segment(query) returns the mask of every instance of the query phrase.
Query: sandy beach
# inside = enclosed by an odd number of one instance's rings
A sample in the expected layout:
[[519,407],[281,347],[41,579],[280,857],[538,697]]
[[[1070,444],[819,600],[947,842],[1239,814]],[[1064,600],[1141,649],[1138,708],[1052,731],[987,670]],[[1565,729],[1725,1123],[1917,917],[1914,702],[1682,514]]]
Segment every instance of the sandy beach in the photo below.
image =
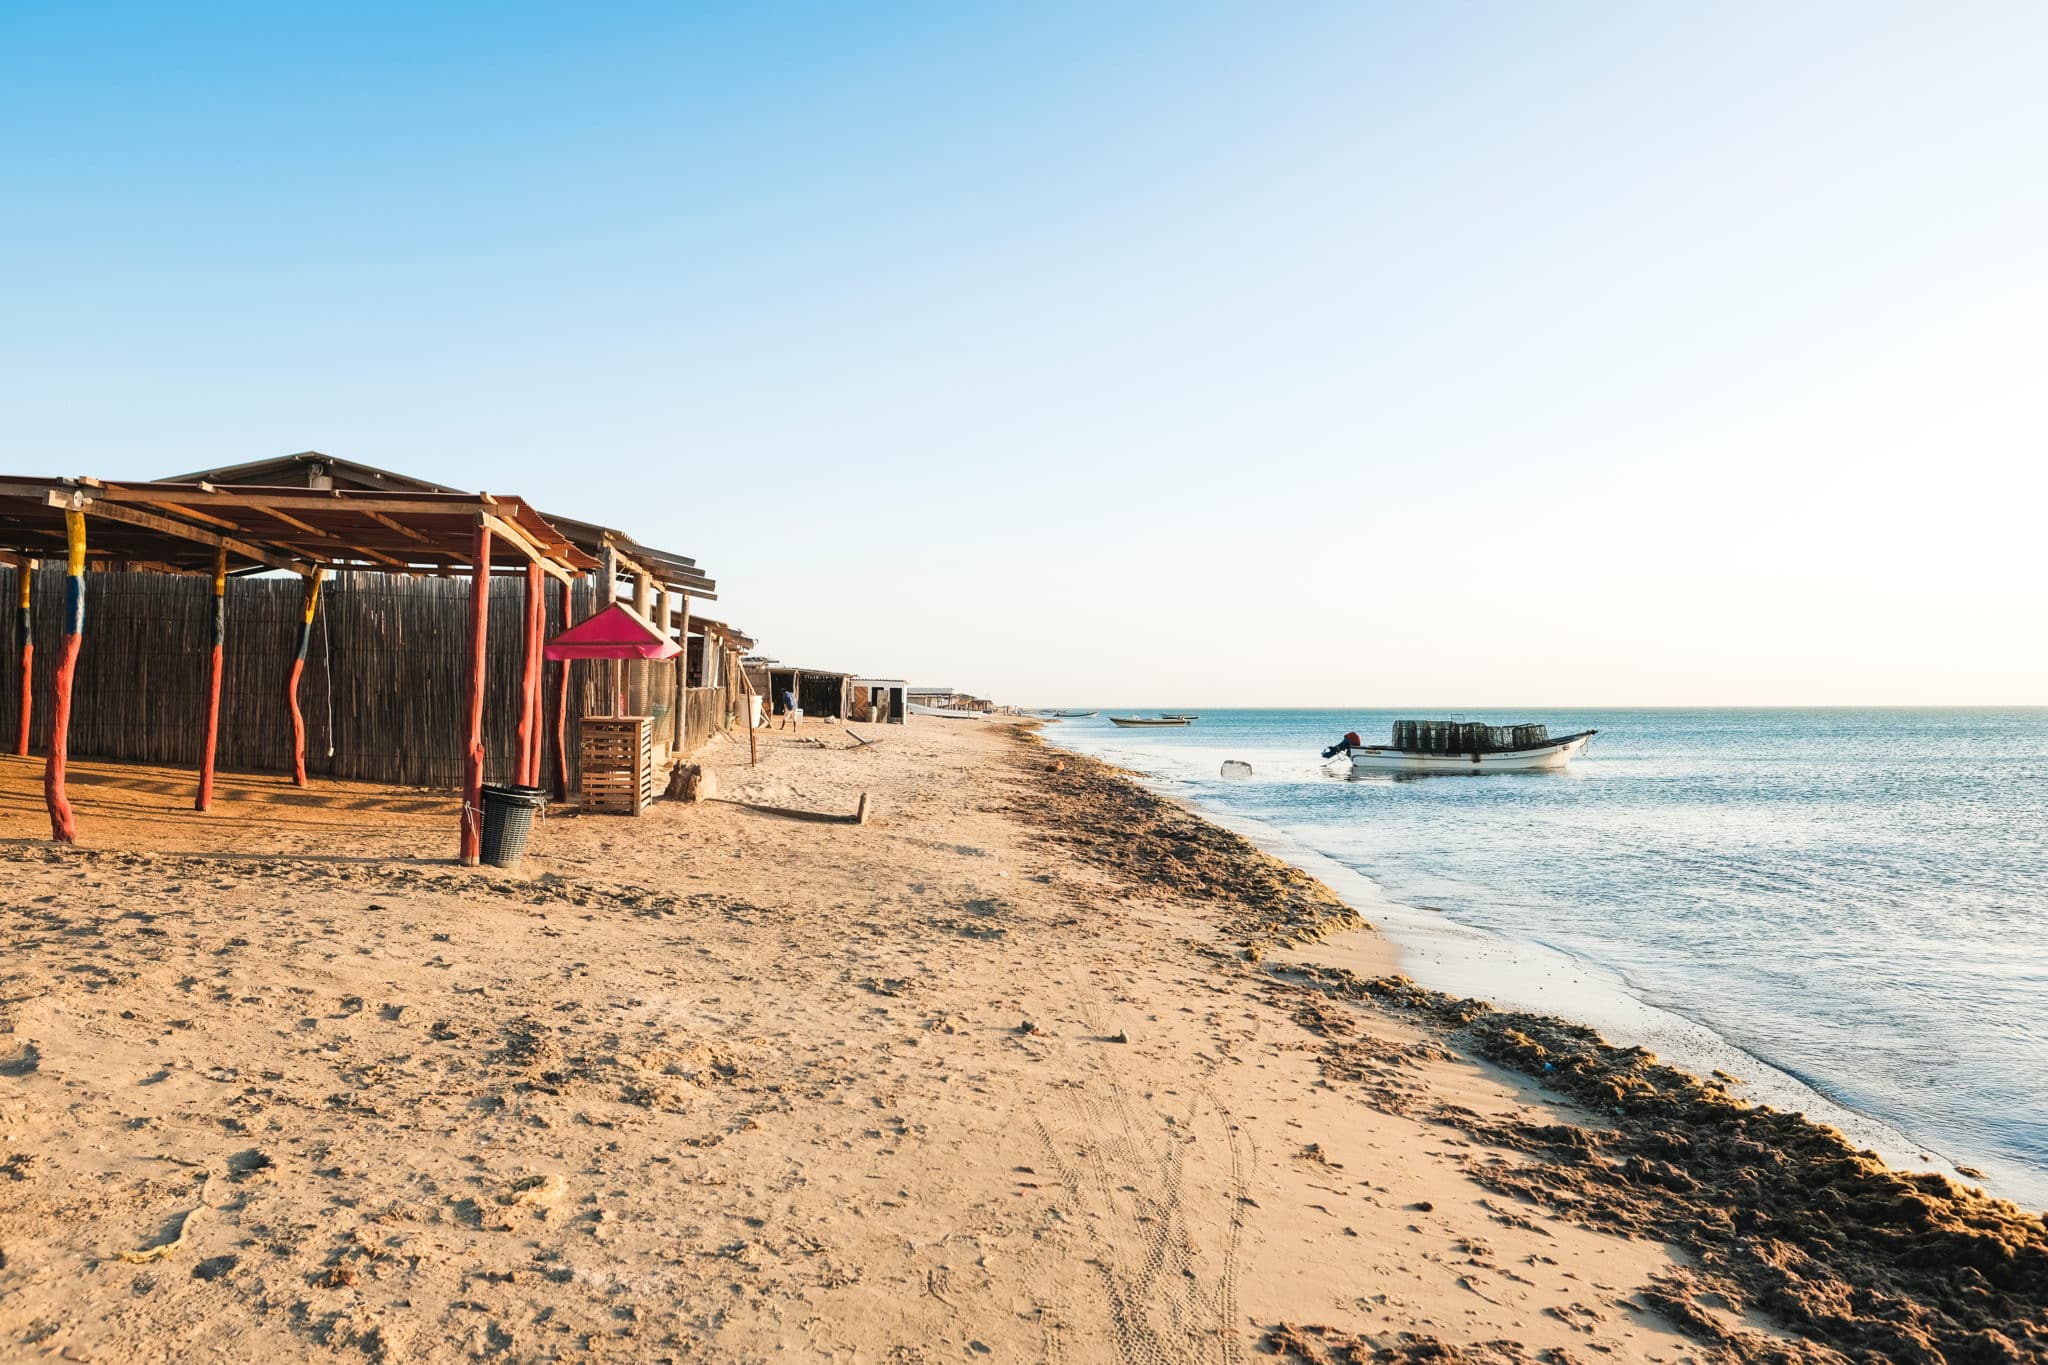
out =
[[[38,764],[0,758],[0,871],[8,944],[0,1000],[0,1356],[76,1360],[733,1360],[1404,1361],[2024,1361],[2048,1355],[2048,1234],[2040,1218],[1933,1176],[1900,1176],[1803,1119],[1768,1112],[1569,1025],[1420,989],[1395,974],[1392,950],[1320,884],[1091,760],[1055,753],[1013,726],[915,720],[911,725],[763,733],[760,766],[724,739],[704,751],[720,800],[659,804],[639,820],[556,814],[519,875],[453,867],[453,801],[445,795],[224,775],[216,813],[191,816],[189,773],[78,763],[81,849],[44,844]],[[867,824],[801,822],[751,805],[851,813],[866,793]]]

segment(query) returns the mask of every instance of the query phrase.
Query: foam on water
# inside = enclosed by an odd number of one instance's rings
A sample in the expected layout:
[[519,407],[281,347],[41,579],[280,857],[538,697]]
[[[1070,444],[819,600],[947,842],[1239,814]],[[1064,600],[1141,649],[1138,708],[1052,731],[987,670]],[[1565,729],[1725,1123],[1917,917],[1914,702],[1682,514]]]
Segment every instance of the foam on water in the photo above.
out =
[[[1422,712],[1208,711],[1189,729],[1118,730],[1101,718],[1050,725],[1048,739],[1129,767],[1330,881],[1404,949],[1404,967],[1426,984],[1579,1019],[1701,1072],[1718,1066],[1758,1083],[1753,1097],[1813,1114],[1909,1166],[1958,1162],[1984,1170],[1991,1188],[2037,1208],[2048,1203],[2048,708],[2015,709],[1469,712],[1459,718],[1601,730],[1590,754],[1566,774],[1350,780],[1316,754],[1346,729],[1382,741],[1393,718]],[[1250,761],[1251,779],[1218,776],[1225,759]]]

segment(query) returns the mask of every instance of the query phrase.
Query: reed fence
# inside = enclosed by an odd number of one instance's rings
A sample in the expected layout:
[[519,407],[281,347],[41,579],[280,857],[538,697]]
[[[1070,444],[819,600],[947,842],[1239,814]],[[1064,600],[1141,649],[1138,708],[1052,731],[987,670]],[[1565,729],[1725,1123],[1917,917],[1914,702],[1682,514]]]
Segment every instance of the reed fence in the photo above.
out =
[[[461,782],[468,648],[469,581],[346,572],[325,584],[300,691],[309,774],[403,786],[457,788]],[[201,576],[115,571],[88,574],[86,624],[73,686],[71,752],[78,757],[197,767],[203,742],[211,631],[211,583]],[[302,605],[297,578],[249,577],[228,582],[218,767],[223,771],[276,772],[291,768],[291,729],[285,689]],[[486,781],[512,779],[524,645],[524,579],[500,577],[493,582],[489,608],[485,710]],[[34,584],[34,752],[46,751],[63,591],[62,568],[38,570]],[[615,692],[609,663],[571,663],[569,769],[572,790],[580,776],[574,724],[578,715],[611,713]],[[673,708],[677,674],[673,660],[629,664],[627,706]],[[0,728],[11,751],[19,700],[19,648],[9,611],[0,656]],[[544,676],[545,775],[557,772],[552,728],[559,664],[548,664]],[[598,606],[598,585],[587,578],[572,584],[572,613],[581,620]],[[559,586],[550,579],[546,592],[547,635],[563,630]],[[0,603],[16,601],[18,569],[0,565]],[[700,725],[684,724],[687,753]]]

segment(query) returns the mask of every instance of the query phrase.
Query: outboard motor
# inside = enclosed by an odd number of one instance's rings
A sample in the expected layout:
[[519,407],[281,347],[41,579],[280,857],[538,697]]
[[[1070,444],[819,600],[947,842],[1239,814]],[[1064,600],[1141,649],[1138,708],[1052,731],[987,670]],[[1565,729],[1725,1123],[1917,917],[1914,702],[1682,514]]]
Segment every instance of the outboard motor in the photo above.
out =
[[1341,753],[1347,753],[1356,748],[1364,747],[1362,741],[1356,732],[1347,732],[1340,741],[1322,751],[1322,758],[1326,760],[1330,759]]

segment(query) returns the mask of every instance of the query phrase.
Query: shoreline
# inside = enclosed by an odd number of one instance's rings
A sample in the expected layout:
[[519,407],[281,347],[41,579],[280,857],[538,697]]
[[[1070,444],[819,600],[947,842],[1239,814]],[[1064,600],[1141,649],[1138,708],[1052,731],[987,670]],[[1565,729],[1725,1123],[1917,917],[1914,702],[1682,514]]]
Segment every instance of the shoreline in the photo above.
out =
[[[1326,935],[1289,933],[1285,921],[1271,939],[1294,952],[1269,958],[1256,938],[1244,945],[1246,963],[1309,993],[1428,1020],[1449,1045],[1517,1073],[1581,1109],[1581,1121],[1564,1125],[1501,1123],[1440,1102],[1430,1119],[1541,1160],[1531,1168],[1498,1163],[1474,1175],[1481,1183],[1599,1227],[1628,1229],[1680,1247],[1697,1261],[1653,1283],[1647,1297],[1668,1319],[1739,1360],[1818,1361],[1806,1343],[1881,1357],[2021,1361],[2048,1347],[2048,1217],[1936,1172],[1900,1171],[1829,1124],[1738,1097],[1743,1081],[1718,1070],[1707,1080],[1666,1064],[1642,1046],[1614,1046],[1585,1024],[1423,987],[1401,973],[1373,976],[1312,962]],[[1374,1087],[1384,1072],[1349,1055],[1355,1024],[1308,1005],[1303,1022],[1331,1038],[1328,1075],[1365,1084],[1377,1102],[1408,1113],[1409,1098]],[[1059,749],[1093,770],[1094,782],[1127,788],[1243,843],[1255,860],[1283,861],[1193,804],[1152,790],[1138,775],[1078,751]],[[1774,1324],[1806,1338],[1794,1348],[1760,1344],[1708,1311],[1715,1305],[1762,1308]],[[1319,922],[1346,936],[1373,926],[1326,916]],[[2001,1328],[2019,1328],[2032,1344],[2015,1344]],[[1020,737],[1047,745],[1036,725]],[[1998,1302],[1986,1321],[1986,1289]]]
[[[1950,1157],[1942,1143],[1919,1138],[1880,1115],[1864,1112],[1829,1095],[1818,1081],[1798,1074],[1743,1045],[1708,1022],[1656,1002],[1617,973],[1554,945],[1486,928],[1395,899],[1369,875],[1317,850],[1275,825],[1205,804],[1174,789],[1182,779],[1149,775],[1087,754],[1127,775],[1129,779],[1330,885],[1365,915],[1400,956],[1400,969],[1428,987],[1593,1027],[1621,1044],[1647,1047],[1694,1074],[1730,1073],[1744,1078],[1731,1092],[1760,1104],[1799,1114],[1844,1132],[1857,1146],[1875,1149],[1898,1169],[1934,1169],[1958,1183],[1976,1185],[2023,1208],[2048,1207],[2048,1173],[2009,1169],[1993,1157]],[[1071,753],[1056,740],[1048,727],[1046,742]]]

